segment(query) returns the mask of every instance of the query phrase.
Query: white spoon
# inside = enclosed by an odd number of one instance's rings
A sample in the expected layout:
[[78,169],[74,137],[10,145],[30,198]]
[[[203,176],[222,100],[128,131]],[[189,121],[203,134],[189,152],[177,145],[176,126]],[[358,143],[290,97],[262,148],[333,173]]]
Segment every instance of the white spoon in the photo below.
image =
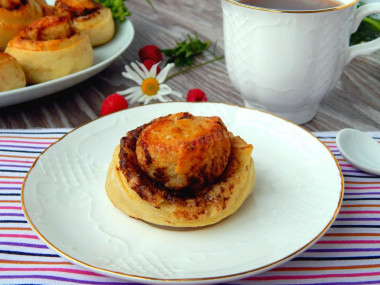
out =
[[372,137],[365,133],[354,129],[343,129],[338,132],[336,139],[337,145],[343,157],[354,166],[359,169],[371,174],[380,175],[380,143],[377,143]]

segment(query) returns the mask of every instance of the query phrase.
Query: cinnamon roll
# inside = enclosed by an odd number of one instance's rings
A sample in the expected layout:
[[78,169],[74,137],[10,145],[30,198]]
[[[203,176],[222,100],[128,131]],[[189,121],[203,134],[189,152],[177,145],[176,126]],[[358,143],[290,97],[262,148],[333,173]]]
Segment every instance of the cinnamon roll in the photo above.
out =
[[35,20],[43,17],[43,10],[40,3],[44,3],[44,0],[0,0],[0,51],[4,51],[8,42],[16,36],[19,31]]
[[14,89],[21,88],[26,86],[26,82],[25,75],[21,67],[14,57],[6,53],[0,52],[0,92],[5,91],[13,90]]
[[33,22],[26,28],[18,33],[16,37],[9,42],[5,51],[15,57],[22,67],[26,75],[27,83],[33,84],[40,83],[62,77],[89,67],[93,64],[93,50],[87,34],[79,32],[71,26],[70,19],[66,17],[52,16],[47,16]]
[[110,9],[92,0],[57,0],[55,3],[55,7],[57,15],[62,15],[70,17],[73,23],[73,26],[77,29],[88,34],[92,45],[96,46],[104,44],[111,40],[115,32],[115,25],[112,14]]
[[186,113],[178,113],[156,119],[149,123],[129,132],[121,139],[120,144],[115,149],[107,174],[105,187],[109,198],[113,204],[127,215],[154,224],[175,227],[195,227],[204,226],[216,223],[236,212],[252,191],[255,180],[255,173],[253,160],[251,154],[253,147],[241,138],[230,133],[219,117],[199,117]]

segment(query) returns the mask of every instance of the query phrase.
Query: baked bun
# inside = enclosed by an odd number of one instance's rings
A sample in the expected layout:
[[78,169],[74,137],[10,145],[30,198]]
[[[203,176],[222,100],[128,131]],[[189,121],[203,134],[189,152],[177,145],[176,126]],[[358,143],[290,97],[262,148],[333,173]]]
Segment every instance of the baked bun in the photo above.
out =
[[81,33],[74,29],[71,25],[70,19],[66,17],[51,16],[47,16],[33,22],[26,28],[18,33],[16,37],[9,42],[6,52],[15,57],[22,67],[26,75],[27,83],[40,83],[62,77],[75,72],[82,70],[91,66],[93,62],[93,50],[87,34]]
[[8,54],[0,52],[0,92],[5,91],[21,88],[26,86],[26,82],[25,75],[21,67],[14,57]]
[[0,0],[0,51],[4,51],[8,42],[17,35],[18,32],[32,22],[37,19],[43,17],[43,10],[40,4],[44,2],[39,2],[35,0]]
[[150,178],[155,179],[161,183],[167,188],[178,191],[190,187],[194,190],[198,190],[213,183],[223,172],[227,164],[229,157],[231,148],[229,135],[227,129],[219,117],[200,117],[190,116],[187,119],[182,112],[178,114],[170,115],[154,122],[145,127],[140,134],[136,144],[136,152],[138,163],[141,168]]
[[96,46],[104,44],[108,42],[112,39],[115,32],[115,25],[112,14],[110,9],[92,0],[57,0],[55,3],[56,14],[66,16],[71,18],[74,27],[80,31],[88,34],[89,35],[92,46]]
[[[115,148],[106,179],[106,190],[109,198],[114,205],[129,216],[155,224],[174,227],[198,227],[213,224],[236,212],[252,191],[255,180],[255,173],[253,159],[251,158],[252,146],[239,137],[229,133],[220,118],[214,117],[208,118],[194,116],[188,113],[180,113],[159,118],[128,133],[120,140],[120,145]],[[173,182],[175,187],[166,187],[168,181]],[[223,152],[222,148],[228,153],[227,158]],[[148,163],[148,170],[143,170]],[[156,140],[160,140],[161,146]],[[146,150],[149,154],[143,154]]]

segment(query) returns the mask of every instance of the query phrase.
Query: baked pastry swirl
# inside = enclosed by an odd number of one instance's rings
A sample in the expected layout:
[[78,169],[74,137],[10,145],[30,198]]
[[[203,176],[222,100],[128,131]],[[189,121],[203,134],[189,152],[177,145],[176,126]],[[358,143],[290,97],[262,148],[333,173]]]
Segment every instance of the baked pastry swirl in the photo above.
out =
[[33,84],[40,83],[62,77],[89,67],[93,64],[93,50],[87,34],[81,33],[71,26],[70,19],[66,17],[54,16],[47,16],[33,22],[26,28],[18,33],[16,37],[9,42],[5,51],[15,57],[22,67],[26,75],[27,83]]
[[242,139],[229,132],[219,117],[197,117],[187,113],[178,113],[156,119],[149,123],[129,132],[121,139],[120,144],[114,151],[111,163],[108,170],[106,181],[106,189],[108,196],[113,204],[129,216],[155,224],[176,227],[197,227],[213,224],[235,213],[252,191],[255,180],[254,164],[251,155],[253,147]]
[[45,2],[42,0],[0,0],[0,51],[4,51],[8,42],[16,36],[19,31],[35,20],[41,18],[43,15],[43,10],[40,4]]
[[89,35],[92,46],[96,46],[104,44],[111,40],[115,32],[115,25],[112,14],[110,9],[92,0],[57,0],[55,3],[55,8],[57,15],[70,17],[74,27],[80,31],[88,34]]
[[0,92],[5,91],[21,88],[26,86],[26,82],[25,75],[21,67],[14,57],[8,54],[0,52]]

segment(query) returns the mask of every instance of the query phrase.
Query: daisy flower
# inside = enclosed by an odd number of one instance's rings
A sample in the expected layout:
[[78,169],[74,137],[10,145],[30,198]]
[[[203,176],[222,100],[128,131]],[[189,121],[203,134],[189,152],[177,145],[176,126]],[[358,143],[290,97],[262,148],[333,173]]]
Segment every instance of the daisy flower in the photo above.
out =
[[142,63],[138,62],[132,62],[130,66],[127,65],[125,66],[126,72],[122,72],[122,75],[128,79],[135,81],[139,86],[134,86],[122,91],[117,91],[118,94],[122,95],[126,95],[125,98],[132,104],[136,102],[141,102],[147,104],[153,100],[157,100],[163,102],[171,101],[171,99],[166,97],[168,95],[173,95],[179,97],[183,96],[179,93],[172,90],[169,86],[164,83],[169,72],[173,68],[174,64],[173,63],[169,64],[157,74],[157,68],[160,62],[153,65],[149,71]]

